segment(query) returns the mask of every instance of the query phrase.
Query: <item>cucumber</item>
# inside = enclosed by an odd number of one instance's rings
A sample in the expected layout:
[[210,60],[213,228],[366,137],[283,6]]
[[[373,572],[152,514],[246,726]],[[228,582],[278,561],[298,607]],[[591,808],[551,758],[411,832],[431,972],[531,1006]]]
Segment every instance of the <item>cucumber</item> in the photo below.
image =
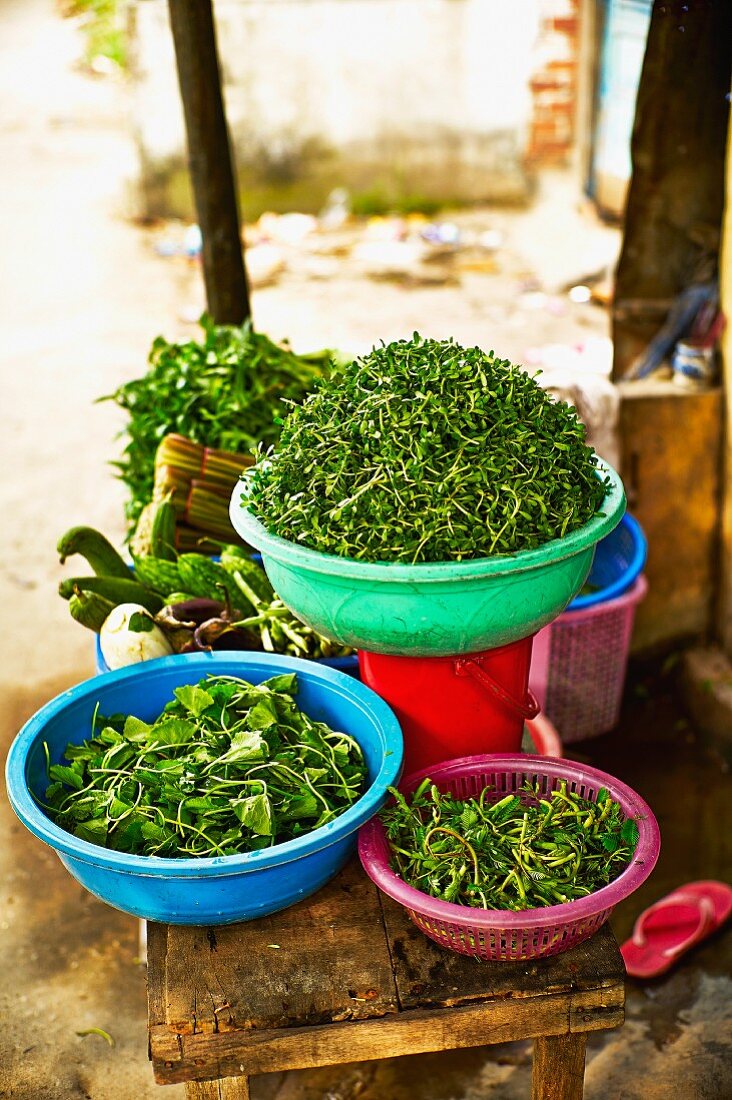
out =
[[179,569],[176,562],[149,555],[144,557],[134,558],[134,571],[137,578],[150,589],[164,596],[168,593],[181,590],[183,586]]
[[97,593],[82,590],[72,595],[69,601],[69,609],[74,620],[97,633],[101,630],[103,623],[114,608],[114,604]]
[[238,610],[248,615],[252,613],[253,608],[227,571],[204,555],[195,553],[187,553],[179,556],[178,565],[183,588],[195,597],[207,598],[220,601],[225,600]]
[[152,613],[157,612],[163,605],[162,597],[146,588],[138,582],[132,579],[128,570],[126,578],[102,576],[76,577],[65,579],[59,583],[59,594],[65,599],[70,599],[79,591],[100,596],[115,606],[124,603],[139,603]]
[[175,562],[177,555],[175,548],[176,511],[169,496],[156,505],[153,515],[150,536],[152,556],[158,559]]
[[228,546],[223,549],[221,556],[221,566],[234,577],[238,573],[256,596],[265,604],[270,604],[275,597],[275,593],[263,568],[251,560],[250,556],[236,547]]
[[129,566],[102,533],[88,526],[77,526],[68,530],[58,542],[57,549],[62,564],[70,556],[80,554],[85,557],[94,573],[99,576],[129,578]]

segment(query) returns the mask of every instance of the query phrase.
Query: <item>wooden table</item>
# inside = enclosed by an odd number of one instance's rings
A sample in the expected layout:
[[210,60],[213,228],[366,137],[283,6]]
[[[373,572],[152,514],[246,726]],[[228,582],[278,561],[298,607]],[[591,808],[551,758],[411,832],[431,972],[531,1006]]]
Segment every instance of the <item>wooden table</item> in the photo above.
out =
[[607,924],[590,940],[557,957],[517,963],[487,963],[440,949],[415,928],[402,909],[382,896],[354,862],[317,894],[286,911],[249,923],[208,928],[148,924],[149,1049],[157,1083],[186,1082],[188,1100],[247,1100],[249,1077],[255,1074],[475,1046],[529,1038],[534,1039],[533,1100],[578,1100],[582,1097],[586,1032],[620,1026],[624,1017],[624,967],[614,938]]

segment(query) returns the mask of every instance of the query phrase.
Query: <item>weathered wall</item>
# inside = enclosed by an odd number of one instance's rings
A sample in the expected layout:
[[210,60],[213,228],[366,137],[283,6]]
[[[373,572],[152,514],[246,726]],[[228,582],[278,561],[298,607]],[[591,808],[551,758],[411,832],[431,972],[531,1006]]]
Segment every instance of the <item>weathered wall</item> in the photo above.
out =
[[633,644],[634,651],[648,651],[709,633],[714,628],[713,613],[718,584],[721,455],[722,451],[722,392],[718,389],[695,393],[684,392],[672,383],[634,382],[621,384],[621,470],[628,498],[628,506],[645,530],[649,546],[646,574],[649,584],[648,595],[637,611]]
[[[263,207],[315,208],[333,186],[343,184],[372,202],[397,198],[407,203],[421,199],[522,200],[529,192],[524,163],[532,105],[529,80],[540,61],[535,51],[541,0],[381,0],[216,0],[215,9],[228,117],[237,155],[242,193],[249,213]],[[184,172],[182,120],[165,0],[131,0],[133,115],[143,169],[146,212],[154,214],[189,202]]]

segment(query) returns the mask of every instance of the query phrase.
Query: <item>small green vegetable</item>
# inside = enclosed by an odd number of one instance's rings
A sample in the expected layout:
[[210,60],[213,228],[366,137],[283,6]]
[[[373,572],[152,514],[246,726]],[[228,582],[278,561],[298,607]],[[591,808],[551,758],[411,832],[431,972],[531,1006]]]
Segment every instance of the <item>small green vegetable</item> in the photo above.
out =
[[69,610],[72,617],[75,621],[99,634],[104,623],[114,609],[115,604],[97,593],[78,590],[69,598]]
[[115,1040],[108,1032],[100,1028],[94,1027],[76,1031],[76,1035],[82,1038],[91,1035],[95,1035],[104,1039],[111,1047],[115,1047]]
[[554,400],[525,371],[478,348],[464,348],[453,342],[426,339],[415,337],[379,347],[325,380],[286,418],[277,450],[261,450],[259,461],[244,477],[243,506],[251,508],[271,533],[318,551],[368,561],[442,562],[505,554],[534,548],[584,525],[599,509],[606,491],[582,425],[568,404]]
[[129,578],[129,569],[124,560],[104,535],[96,529],[86,526],[77,526],[68,530],[59,540],[57,548],[62,565],[69,556],[79,554],[86,558],[93,572],[99,576]]
[[462,801],[440,791],[427,777],[408,801],[398,790],[391,789],[394,802],[380,813],[391,848],[393,869],[406,883],[441,900],[487,909],[524,910],[568,902],[589,895],[614,880],[631,861],[639,837],[636,821],[624,818],[621,808],[602,788],[594,801],[581,798],[569,790],[565,781],[546,795],[539,785],[522,787],[519,792],[494,801],[488,788],[479,797]]
[[104,576],[74,577],[62,580],[59,584],[59,594],[65,599],[69,599],[79,590],[96,593],[108,600],[114,605],[129,602],[139,603],[154,613],[160,610],[163,605],[163,598],[136,581],[128,569],[126,578]]
[[295,674],[283,674],[256,686],[236,677],[209,677],[198,684],[179,687],[161,715],[152,724],[133,716],[94,716],[92,738],[66,748],[65,763],[49,765],[45,807],[57,825],[92,843],[133,854],[182,858],[227,855],[257,850],[308,833],[341,814],[358,799],[365,788],[367,772],[360,746],[353,738],[309,717],[296,705],[297,681]]

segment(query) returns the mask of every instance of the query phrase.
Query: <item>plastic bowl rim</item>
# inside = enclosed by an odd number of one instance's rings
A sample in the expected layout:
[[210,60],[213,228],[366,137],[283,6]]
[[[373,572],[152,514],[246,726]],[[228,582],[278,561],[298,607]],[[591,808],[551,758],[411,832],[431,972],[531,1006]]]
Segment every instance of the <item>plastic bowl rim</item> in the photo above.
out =
[[640,818],[638,843],[632,863],[612,882],[584,898],[547,907],[517,911],[474,908],[436,899],[409,885],[392,870],[376,851],[377,842],[384,838],[384,827],[377,816],[360,828],[358,842],[359,856],[365,872],[383,892],[406,908],[433,919],[450,924],[487,929],[534,929],[568,924],[610,910],[639,887],[651,874],[660,853],[660,830],[656,818],[644,799],[623,782],[596,768],[553,757],[539,757],[520,754],[497,754],[462,757],[412,773],[399,783],[399,789],[407,788],[434,772],[440,772],[437,784],[452,770],[491,768],[500,771],[523,770],[555,777],[581,779],[589,776],[607,787],[613,798],[619,793],[633,808],[633,816]]
[[616,471],[605,460],[597,460],[597,477],[608,476],[610,483],[600,509],[587,523],[561,538],[550,540],[533,549],[505,555],[437,563],[369,562],[323,553],[271,534],[250,510],[241,507],[242,483],[238,482],[232,494],[229,510],[232,525],[242,538],[261,552],[263,557],[297,569],[354,579],[399,581],[412,583],[437,582],[514,574],[557,563],[590,548],[617,526],[625,510],[626,500],[622,482]]
[[[386,788],[397,780],[402,764],[403,744],[400,726],[390,707],[366,685],[345,673],[310,661],[274,654],[258,654],[226,652],[214,655],[206,653],[167,656],[93,676],[52,699],[25,723],[11,744],[5,768],[8,798],[15,813],[30,832],[55,850],[98,869],[154,878],[214,878],[273,868],[318,852],[354,832],[377,811],[386,797]],[[87,697],[97,694],[106,682],[155,677],[159,671],[187,666],[202,673],[216,661],[242,663],[242,676],[247,664],[262,663],[272,669],[272,675],[288,671],[308,673],[311,678],[327,683],[338,695],[347,696],[364,712],[373,715],[378,723],[384,751],[378,772],[358,800],[337,818],[318,829],[270,848],[238,855],[180,859],[122,853],[77,838],[53,823],[34,800],[25,778],[26,763],[30,750],[47,724],[69,705],[77,705]]]

